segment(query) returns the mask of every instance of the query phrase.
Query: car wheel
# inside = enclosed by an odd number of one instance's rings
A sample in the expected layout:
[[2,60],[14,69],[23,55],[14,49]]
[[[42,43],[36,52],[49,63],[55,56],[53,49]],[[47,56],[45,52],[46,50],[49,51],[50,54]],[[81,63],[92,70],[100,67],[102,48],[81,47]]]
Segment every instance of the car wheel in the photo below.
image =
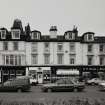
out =
[[20,88],[16,91],[20,93],[21,91],[22,93],[22,89]]
[[78,92],[78,89],[76,88],[74,88],[74,92]]
[[94,84],[96,83],[92,83],[92,86],[96,85]]
[[53,91],[49,88],[48,90],[47,88],[47,92],[51,92]]

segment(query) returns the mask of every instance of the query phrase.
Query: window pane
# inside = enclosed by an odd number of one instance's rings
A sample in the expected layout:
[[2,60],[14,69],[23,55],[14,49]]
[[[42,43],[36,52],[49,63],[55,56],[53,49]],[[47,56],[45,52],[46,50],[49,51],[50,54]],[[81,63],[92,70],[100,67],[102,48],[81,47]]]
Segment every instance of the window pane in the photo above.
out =
[[32,52],[37,52],[37,44],[38,43],[34,42],[32,44]]
[[75,52],[75,44],[71,44],[70,42],[70,52]]
[[12,31],[13,39],[19,39],[20,37],[20,31],[18,30],[14,30],[16,31]]
[[17,56],[16,54],[15,59],[15,65],[18,65]]
[[49,64],[50,62],[50,55],[45,54],[44,57],[45,57],[44,60],[45,64]]
[[92,45],[88,45],[88,52],[92,52]]
[[99,47],[99,51],[102,52],[104,51],[104,45],[100,45]]
[[58,51],[63,51],[63,43],[58,43]]
[[92,65],[92,57],[88,57],[88,65]]
[[63,64],[63,55],[62,54],[58,54],[58,64]]
[[18,58],[19,56],[19,64],[20,66],[22,62],[21,61],[21,56],[19,54]]
[[9,56],[7,54],[6,59],[6,65],[9,65]]
[[13,56],[13,55],[10,55],[10,65],[13,65],[14,63],[13,59],[14,61]]
[[35,54],[33,55],[32,56],[32,64],[37,64],[38,63],[38,59],[36,54]]
[[88,36],[88,40],[92,40],[93,39],[93,35],[89,34]]
[[43,45],[45,45],[45,52],[49,52],[50,48],[49,50],[49,43],[47,42]]
[[3,42],[3,50],[8,50],[8,42]]
[[2,30],[1,33],[1,38],[4,39],[5,39],[6,35],[6,30]]
[[71,58],[70,60],[70,64],[74,64],[74,58]]
[[13,42],[14,48],[14,50],[18,50],[18,42]]
[[104,57],[100,57],[100,65],[104,65]]

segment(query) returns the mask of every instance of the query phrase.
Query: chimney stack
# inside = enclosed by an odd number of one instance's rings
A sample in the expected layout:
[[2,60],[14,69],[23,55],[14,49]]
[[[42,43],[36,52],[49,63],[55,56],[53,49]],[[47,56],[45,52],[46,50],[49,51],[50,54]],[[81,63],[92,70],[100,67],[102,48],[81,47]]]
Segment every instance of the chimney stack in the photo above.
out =
[[57,26],[51,26],[50,31],[49,29],[50,35],[50,37],[53,38],[57,38]]

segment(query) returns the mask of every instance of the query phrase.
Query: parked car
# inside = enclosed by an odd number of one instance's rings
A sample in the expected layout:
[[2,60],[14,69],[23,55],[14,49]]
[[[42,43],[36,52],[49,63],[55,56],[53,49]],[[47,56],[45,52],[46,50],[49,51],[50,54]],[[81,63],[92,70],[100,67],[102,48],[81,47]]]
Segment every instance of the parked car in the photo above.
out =
[[33,85],[37,85],[38,83],[37,79],[31,76],[29,77],[30,81],[30,83],[33,87]]
[[97,85],[102,82],[104,81],[99,78],[93,78],[91,79],[86,81],[86,84],[91,85]]
[[99,90],[104,91],[105,91],[105,81],[100,83],[99,84]]
[[61,80],[57,80],[55,83],[43,84],[41,89],[42,89],[43,92],[47,92],[56,91],[83,91],[83,90],[85,87],[84,83],[81,83],[73,80],[67,79],[59,79]]
[[1,84],[0,85],[0,91],[19,91],[17,92],[25,91],[29,91],[30,89],[30,83],[29,78],[25,77],[23,78],[18,78],[10,79],[5,82]]

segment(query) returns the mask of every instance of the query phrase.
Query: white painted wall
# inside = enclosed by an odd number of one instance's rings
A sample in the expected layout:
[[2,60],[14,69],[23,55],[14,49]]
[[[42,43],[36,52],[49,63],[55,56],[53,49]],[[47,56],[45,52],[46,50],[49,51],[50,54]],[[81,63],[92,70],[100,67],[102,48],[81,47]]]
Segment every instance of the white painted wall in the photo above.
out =
[[[3,63],[2,56],[4,54],[21,54],[25,56],[22,58],[23,60],[22,59],[23,63],[24,66],[26,62],[26,65],[32,65],[31,58],[31,53],[32,55],[31,48],[31,42],[26,42],[20,41],[19,44],[19,50],[17,51],[13,51],[13,42],[11,41],[8,42],[9,48],[9,50],[7,51],[3,51],[3,43],[1,40],[0,45],[0,65],[4,64]],[[75,47],[76,51],[75,50],[76,60],[75,65],[87,65],[87,43],[73,42],[75,43]],[[50,44],[50,64],[48,65],[58,65],[57,62],[57,43],[59,42],[49,42]],[[70,42],[63,42],[63,49],[64,61],[64,65],[70,65],[70,60],[69,62],[70,57],[70,53],[69,46]],[[45,65],[44,62],[44,42],[38,42],[38,65]],[[94,43],[93,46],[93,51],[94,59],[93,57],[94,61],[93,60],[94,64],[95,65],[99,64],[99,44]]]
[[[50,64],[48,65],[58,65],[57,62],[58,64],[57,59],[57,43],[59,42],[50,42]],[[70,42],[63,42],[63,62],[64,60],[63,65],[70,65],[70,60],[69,62],[70,58],[70,48],[69,50],[70,46],[69,48]],[[44,62],[44,42],[38,42],[37,46],[38,44],[38,53],[37,51],[38,57],[38,65],[45,65]],[[76,42],[75,45],[75,50],[76,48],[75,55],[76,57],[75,62],[76,60],[75,64],[78,65],[82,64],[82,58],[81,60],[82,53],[81,44],[78,42]],[[31,42],[27,42],[26,45],[26,59],[27,65],[32,65],[31,58],[31,53],[32,55],[31,50]]]
[[11,55],[10,54],[16,55],[14,54],[19,55],[23,55],[22,60],[22,65],[25,65],[26,61],[26,56],[25,58],[26,51],[26,47],[24,46],[26,46],[24,41],[18,41],[19,43],[19,50],[18,51],[14,51],[13,48],[13,41],[8,41],[8,51],[4,51],[3,48],[3,41],[1,41],[0,44],[0,65],[3,65],[4,61],[3,63],[3,59],[2,55],[5,54],[6,55],[7,54]]

